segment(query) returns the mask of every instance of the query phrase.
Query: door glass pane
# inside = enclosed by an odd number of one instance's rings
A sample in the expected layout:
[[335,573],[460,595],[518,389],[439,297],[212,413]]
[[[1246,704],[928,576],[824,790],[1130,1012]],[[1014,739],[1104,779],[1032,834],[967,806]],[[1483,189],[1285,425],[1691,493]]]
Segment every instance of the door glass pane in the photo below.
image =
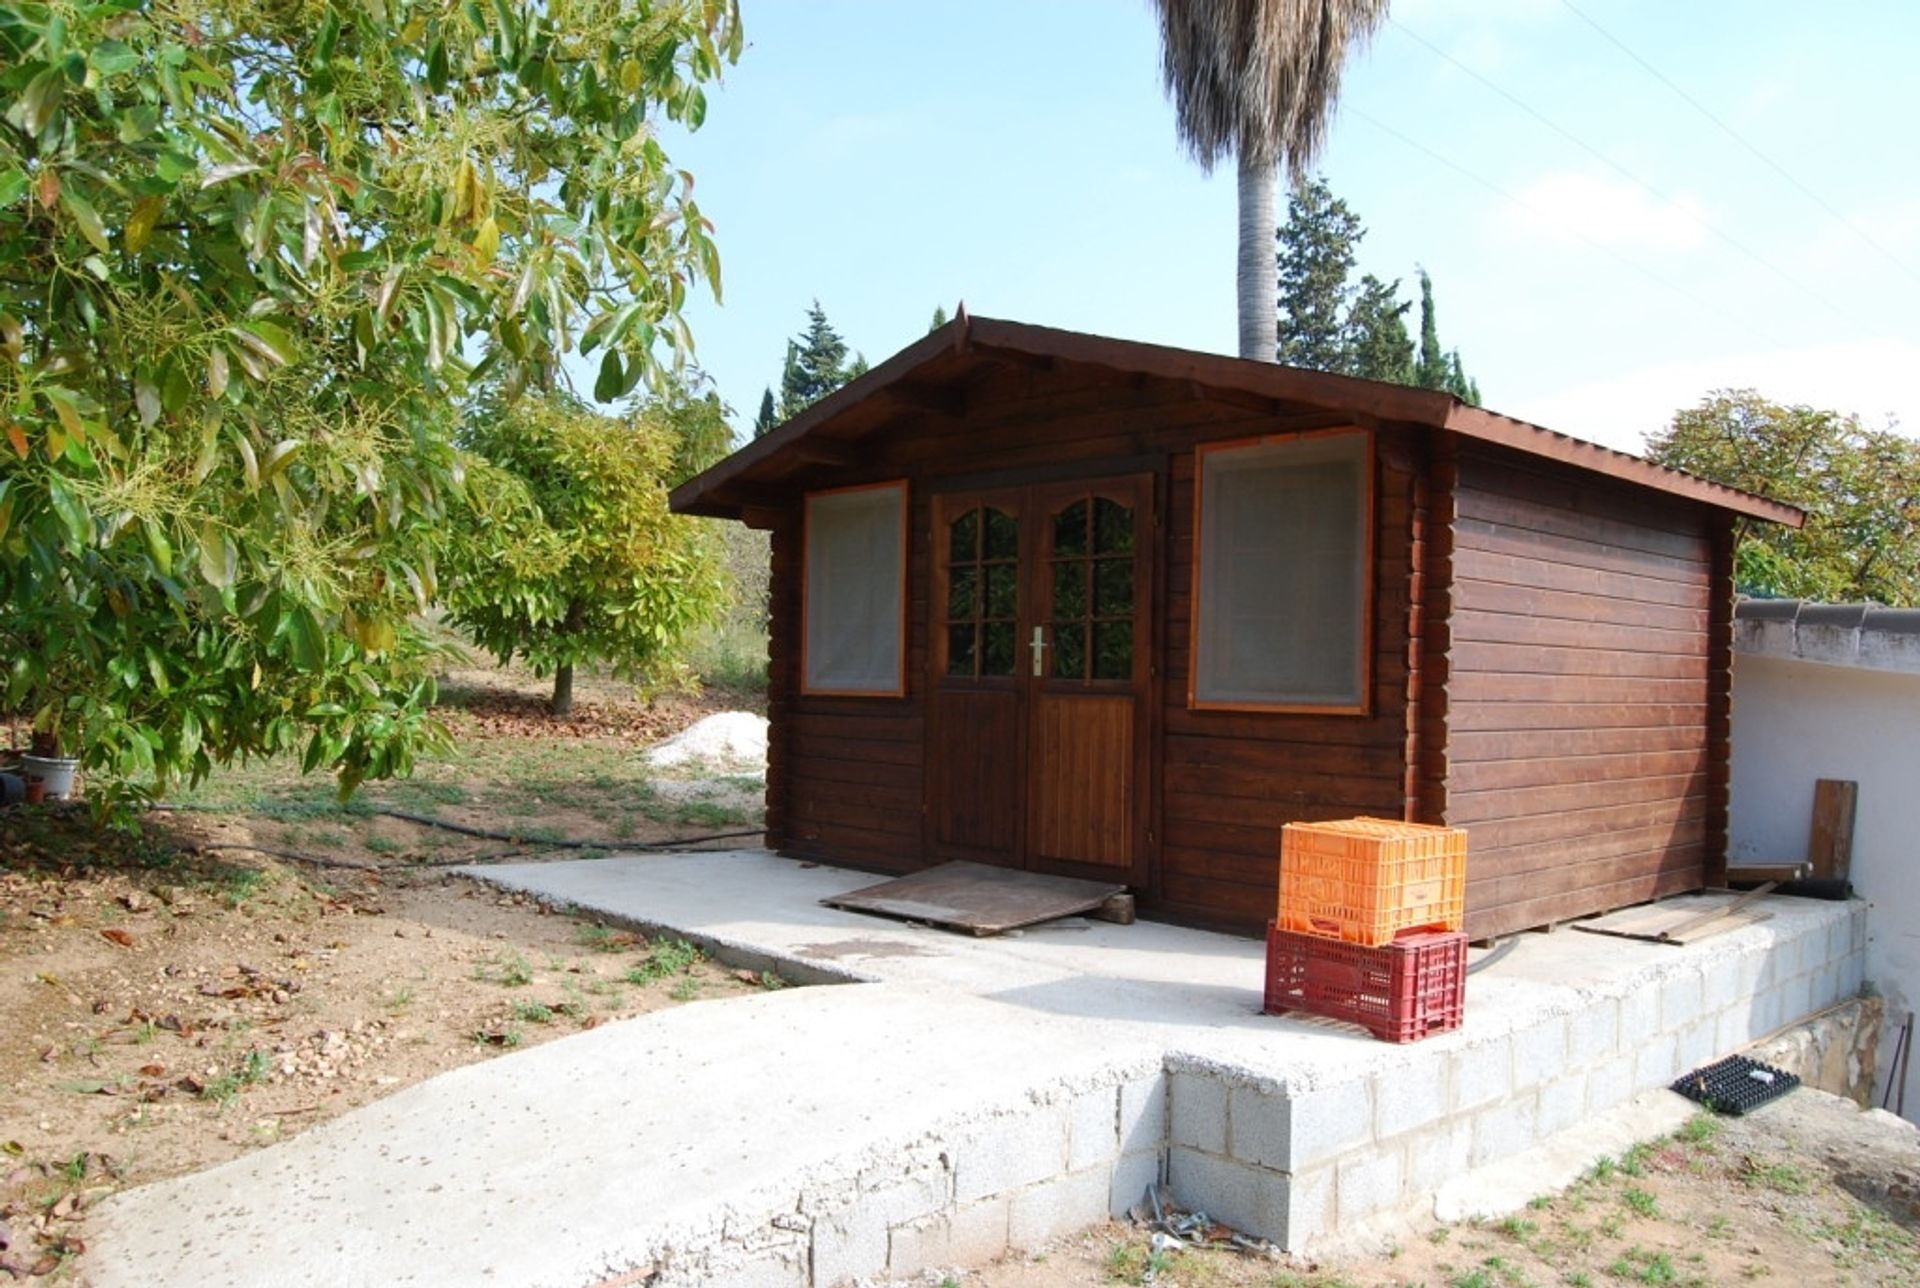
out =
[[1017,564],[987,565],[983,568],[984,582],[983,616],[990,618],[1011,618],[1015,616],[1015,607],[1017,596]]
[[984,676],[1011,676],[1014,672],[1014,662],[1016,627],[1012,621],[987,623],[981,628],[983,637],[980,672]]
[[1134,549],[1134,523],[1132,510],[1104,498],[1096,498],[1094,502],[1094,552],[1102,554],[1117,554],[1132,553]]
[[1104,617],[1131,615],[1133,607],[1134,572],[1132,559],[1106,559],[1095,562],[1094,580],[1095,584],[1093,615]]
[[949,626],[948,634],[949,645],[947,670],[949,675],[971,677],[975,670],[975,646],[976,628],[971,624]]
[[984,512],[986,517],[984,559],[1016,559],[1018,552],[1018,537],[1017,524],[1012,516],[997,509],[988,508]]
[[1055,678],[1078,679],[1085,677],[1086,646],[1086,627],[1079,623],[1057,625],[1053,631],[1053,657],[1051,673]]
[[1130,679],[1132,673],[1132,623],[1128,621],[1099,623],[1094,626],[1093,675],[1095,679],[1118,680]]
[[1085,500],[1069,506],[1055,515],[1053,553],[1057,556],[1080,556],[1088,553],[1087,538],[1087,524],[1088,508]]
[[1079,618],[1086,615],[1087,605],[1085,581],[1086,565],[1083,560],[1055,562],[1053,566],[1053,597],[1050,617],[1054,620]]
[[948,617],[956,621],[972,619],[978,615],[976,596],[978,587],[978,570],[970,565],[951,568],[948,601]]
[[978,557],[979,523],[979,510],[970,510],[950,523],[950,539],[949,562],[956,564],[974,562]]

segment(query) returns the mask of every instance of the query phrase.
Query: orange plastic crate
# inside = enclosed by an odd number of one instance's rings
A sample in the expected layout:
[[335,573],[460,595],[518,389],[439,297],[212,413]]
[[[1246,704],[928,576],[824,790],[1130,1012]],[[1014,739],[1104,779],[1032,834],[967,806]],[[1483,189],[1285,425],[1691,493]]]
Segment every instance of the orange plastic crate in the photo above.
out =
[[1377,947],[1413,931],[1460,931],[1463,923],[1468,834],[1462,829],[1362,817],[1326,823],[1292,823],[1283,827],[1277,922],[1284,930]]

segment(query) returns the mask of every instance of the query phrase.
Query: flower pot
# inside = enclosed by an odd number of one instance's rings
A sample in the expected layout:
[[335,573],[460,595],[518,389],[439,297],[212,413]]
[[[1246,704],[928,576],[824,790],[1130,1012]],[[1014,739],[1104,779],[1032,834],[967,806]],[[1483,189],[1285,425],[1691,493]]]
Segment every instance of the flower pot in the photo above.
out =
[[32,754],[22,757],[22,768],[30,790],[36,783],[41,784],[45,797],[57,800],[68,800],[72,793],[79,760],[72,758],[46,757]]

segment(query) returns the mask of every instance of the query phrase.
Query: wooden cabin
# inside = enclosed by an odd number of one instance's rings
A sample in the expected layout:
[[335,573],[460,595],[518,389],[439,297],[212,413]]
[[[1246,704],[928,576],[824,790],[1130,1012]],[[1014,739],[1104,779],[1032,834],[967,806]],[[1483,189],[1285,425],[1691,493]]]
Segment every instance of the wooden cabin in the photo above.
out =
[[1468,932],[1488,937],[1719,882],[1726,858],[1733,539],[1741,519],[1800,524],[1800,511],[1419,389],[963,315],[674,491],[676,511],[739,520],[772,533],[768,844],[785,855],[898,874],[955,858],[1129,883],[1150,915],[1255,934],[1274,913],[1281,824],[1367,814],[1469,829]]

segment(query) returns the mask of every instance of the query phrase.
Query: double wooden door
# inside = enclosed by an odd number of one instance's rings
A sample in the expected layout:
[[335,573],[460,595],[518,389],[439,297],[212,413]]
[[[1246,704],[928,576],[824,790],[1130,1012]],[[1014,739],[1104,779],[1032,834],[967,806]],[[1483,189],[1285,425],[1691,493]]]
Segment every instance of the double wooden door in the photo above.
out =
[[937,495],[933,502],[933,583],[930,589],[928,847],[932,855],[1145,883],[1152,557],[1151,475]]

